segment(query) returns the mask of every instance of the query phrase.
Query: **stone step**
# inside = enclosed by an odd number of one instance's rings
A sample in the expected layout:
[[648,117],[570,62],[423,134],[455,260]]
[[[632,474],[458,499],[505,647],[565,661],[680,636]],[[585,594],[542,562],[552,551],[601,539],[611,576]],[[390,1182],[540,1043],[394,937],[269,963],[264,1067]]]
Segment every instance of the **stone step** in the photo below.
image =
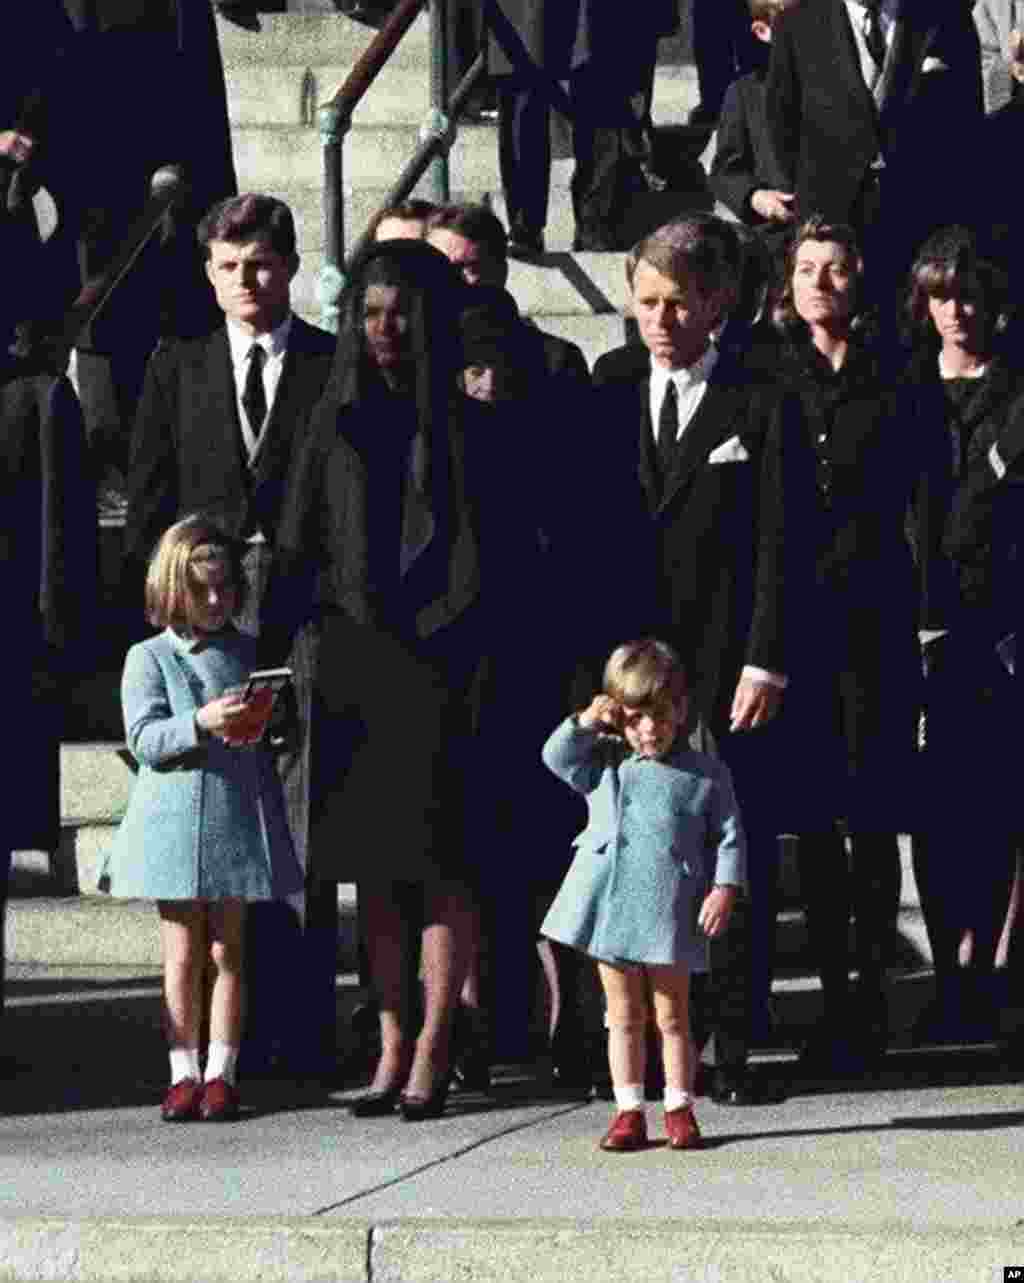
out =
[[[7,958],[11,964],[57,967],[97,966],[118,967],[161,967],[158,916],[154,905],[149,901],[115,899],[104,894],[15,896],[8,902],[6,924]],[[356,970],[355,888],[351,883],[339,885],[339,928],[338,955],[340,971]]]

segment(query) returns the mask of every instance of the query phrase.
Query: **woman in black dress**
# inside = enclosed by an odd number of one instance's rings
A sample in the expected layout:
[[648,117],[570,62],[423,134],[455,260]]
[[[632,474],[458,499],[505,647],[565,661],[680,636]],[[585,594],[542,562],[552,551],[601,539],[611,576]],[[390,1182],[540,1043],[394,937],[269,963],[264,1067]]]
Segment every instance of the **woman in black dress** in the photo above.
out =
[[[912,560],[904,529],[917,471],[912,440],[893,417],[884,359],[863,306],[864,264],[853,230],[816,217],[799,228],[790,247],[776,323],[782,334],[781,377],[788,386],[782,446],[793,478],[785,524],[801,573],[794,603],[794,660],[785,716],[800,738],[800,793],[794,804],[792,830],[799,834],[799,865],[809,931],[824,991],[824,1025],[806,1055],[822,1068],[840,1067],[884,1048],[888,1023],[884,981],[887,937],[896,924],[900,887],[899,826],[905,822],[907,780],[912,766],[917,709],[917,661]],[[856,1002],[850,1005],[848,940],[851,909],[855,920]],[[850,852],[838,823],[845,820]]]
[[907,310],[919,346],[902,383],[901,421],[927,442],[925,483],[915,510],[914,539],[920,586],[925,695],[922,729],[923,800],[914,833],[914,866],[935,966],[936,1002],[919,1031],[927,1039],[990,1037],[994,1031],[993,965],[1010,898],[1020,824],[1015,736],[1021,708],[1014,651],[1021,621],[1024,560],[1024,494],[1017,446],[1024,426],[1024,370],[1006,353],[1001,337],[1008,320],[1009,282],[1000,266],[980,253],[972,235],[960,227],[937,232],[922,248],[912,270]]
[[[465,771],[480,650],[477,541],[466,486],[464,418],[476,408],[457,391],[459,283],[447,258],[419,241],[393,241],[372,245],[356,268],[344,304],[334,368],[294,468],[279,534],[279,572],[270,595],[272,617],[296,624],[312,612],[317,621],[310,732],[310,828],[313,874],[320,879],[357,881],[372,977],[380,1006],[381,1056],[370,1090],[351,1104],[359,1116],[400,1110],[408,1121],[441,1113],[450,1073],[450,1025],[472,946],[474,910],[464,844]],[[411,923],[422,921],[423,1023],[416,1039],[410,1026]]]

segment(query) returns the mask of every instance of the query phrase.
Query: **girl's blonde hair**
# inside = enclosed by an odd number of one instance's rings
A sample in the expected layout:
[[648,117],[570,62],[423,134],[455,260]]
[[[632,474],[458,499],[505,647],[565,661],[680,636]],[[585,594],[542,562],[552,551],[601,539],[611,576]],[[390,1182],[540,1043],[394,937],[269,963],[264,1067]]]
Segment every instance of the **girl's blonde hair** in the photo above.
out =
[[147,620],[155,627],[169,627],[180,633],[190,633],[194,627],[196,591],[199,585],[194,573],[198,566],[216,563],[225,565],[236,596],[236,610],[240,610],[246,601],[247,587],[242,561],[242,545],[217,526],[199,515],[192,515],[172,525],[159,540],[149,564],[145,585],[145,608]]
[[687,693],[688,685],[686,671],[678,655],[672,647],[656,638],[644,638],[622,644],[613,651],[605,666],[603,678],[603,691],[619,703],[634,708],[644,708],[669,702],[676,703]]

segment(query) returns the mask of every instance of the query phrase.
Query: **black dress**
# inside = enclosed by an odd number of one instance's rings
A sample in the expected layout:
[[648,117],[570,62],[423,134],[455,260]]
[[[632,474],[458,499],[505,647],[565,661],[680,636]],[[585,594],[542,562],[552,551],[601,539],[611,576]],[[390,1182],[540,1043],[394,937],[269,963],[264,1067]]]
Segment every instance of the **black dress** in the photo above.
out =
[[[455,390],[455,311],[459,286],[448,260],[420,242],[390,242],[371,248],[357,272],[345,304],[335,366],[290,480],[279,529],[275,569],[265,605],[268,637],[297,636],[296,667],[310,679],[299,683],[307,734],[307,798],[292,799],[294,824],[307,822],[298,809],[308,806],[311,870],[318,879],[386,883],[468,876],[463,838],[465,769],[479,656],[479,559],[466,483],[463,418],[473,409]],[[364,353],[362,311],[366,280],[382,259],[411,300],[416,371],[414,395],[389,390]]]
[[[920,462],[913,435],[894,415],[882,363],[872,346],[854,340],[838,372],[806,339],[796,338],[783,347],[782,368],[794,408],[782,446],[792,480],[785,526],[798,570],[791,602],[796,620],[791,683],[782,714],[797,756],[787,829],[799,835],[801,882],[808,912],[808,926],[822,979],[827,1027],[882,1039],[885,1027],[883,980],[888,932],[894,927],[899,905],[900,860],[896,834],[910,824],[919,681],[914,574],[905,528]],[[846,1009],[849,967],[847,940],[851,908],[855,919],[860,1008],[852,1022]],[[852,863],[835,825],[844,818],[851,838]]]

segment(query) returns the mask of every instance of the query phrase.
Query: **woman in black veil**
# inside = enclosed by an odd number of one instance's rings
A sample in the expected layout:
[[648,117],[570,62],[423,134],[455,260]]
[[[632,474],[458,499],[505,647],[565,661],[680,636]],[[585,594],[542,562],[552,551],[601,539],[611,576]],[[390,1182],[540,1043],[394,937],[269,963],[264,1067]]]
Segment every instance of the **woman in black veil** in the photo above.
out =
[[[472,949],[474,913],[464,849],[464,782],[479,654],[479,553],[464,480],[463,419],[475,408],[456,391],[460,283],[448,259],[422,242],[394,241],[372,245],[356,267],[343,306],[334,369],[295,464],[279,532],[278,574],[268,605],[275,624],[290,631],[313,618],[317,644],[311,684],[308,820],[313,877],[357,883],[372,978],[380,1007],[382,1053],[370,1089],[350,1105],[358,1116],[391,1113],[397,1105],[407,1120],[436,1116],[443,1109],[450,1072],[451,1021]],[[410,923],[422,911],[423,1025],[414,1043],[409,1025]]]

